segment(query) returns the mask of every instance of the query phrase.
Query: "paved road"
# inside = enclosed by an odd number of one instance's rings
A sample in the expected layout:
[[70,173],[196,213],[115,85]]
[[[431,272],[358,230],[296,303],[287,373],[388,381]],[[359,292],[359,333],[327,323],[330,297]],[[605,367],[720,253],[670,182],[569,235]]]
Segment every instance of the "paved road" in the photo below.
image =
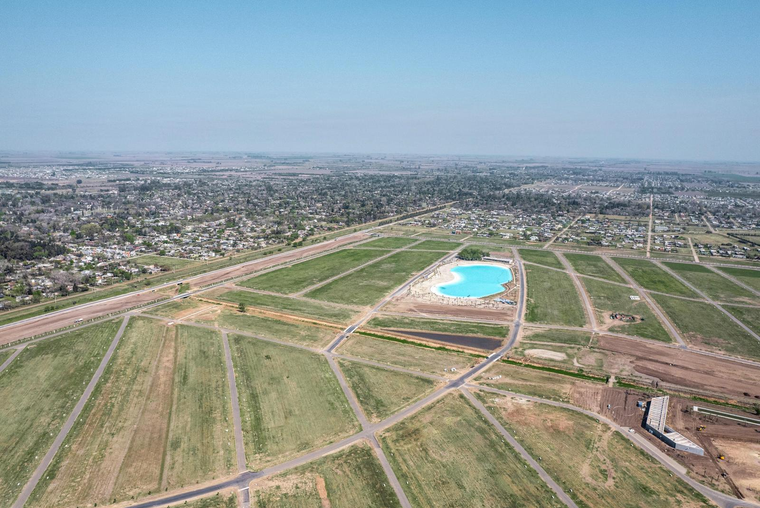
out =
[[391,485],[399,500],[402,508],[412,508],[411,504],[408,499],[403,489],[375,435],[373,434],[370,439],[370,443],[374,450],[391,484]]
[[51,463],[66,437],[75,423],[96,386],[111,358],[129,321],[130,317],[126,316],[94,375],[68,418],[50,448],[15,502],[12,508],[22,508],[26,502],[44,473]]
[[565,267],[567,272],[571,277],[583,301],[587,317],[593,331],[597,330],[597,325],[595,311],[588,294],[584,286],[581,282],[578,275],[572,266],[562,253],[555,253]]
[[0,372],[4,371],[11,363],[22,351],[24,349],[25,345],[21,345],[12,353],[10,357],[5,360],[1,366],[0,364]]
[[708,268],[719,275],[728,279],[743,288],[751,292],[757,296],[760,296],[760,291],[757,290],[727,273],[719,270],[713,266],[704,265]]
[[235,380],[235,376],[229,343],[228,336],[226,331],[221,331],[222,335],[229,387],[231,398],[233,417],[234,432],[236,447],[236,455],[238,471],[243,472],[247,470],[246,458],[244,444],[238,394]]
[[578,508],[575,503],[556,482],[519,443],[484,406],[475,396],[462,386],[460,390],[468,399],[498,431],[506,440],[539,475],[542,480],[553,490],[564,504],[571,508]]

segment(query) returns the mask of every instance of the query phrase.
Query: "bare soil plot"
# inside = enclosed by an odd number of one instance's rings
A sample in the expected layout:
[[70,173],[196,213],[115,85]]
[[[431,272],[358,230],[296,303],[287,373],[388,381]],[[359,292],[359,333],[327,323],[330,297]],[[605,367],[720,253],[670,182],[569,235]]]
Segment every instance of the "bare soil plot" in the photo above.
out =
[[241,282],[240,285],[249,288],[286,294],[295,293],[336,276],[382,256],[388,253],[380,250],[369,250],[345,249],[259,275]]
[[416,273],[421,271],[442,257],[442,252],[421,252],[401,251],[389,257],[365,267],[309,292],[306,296],[315,299],[351,305],[370,305],[375,303],[388,293],[402,284]]
[[758,291],[760,291],[760,270],[755,270],[738,268],[728,267],[716,267],[721,271],[735,278]]
[[384,237],[369,241],[355,247],[358,248],[364,248],[387,249],[393,250],[405,247],[414,243],[419,240],[411,238],[391,237]]
[[699,298],[699,296],[686,286],[668,273],[650,261],[626,258],[614,258],[614,262],[618,263],[640,286],[646,289],[678,296],[694,298]]
[[221,327],[251,333],[263,337],[316,347],[322,347],[335,338],[339,330],[321,326],[314,326],[294,321],[290,322],[249,313],[242,313],[225,308],[221,308],[192,318],[196,322],[215,322]]
[[338,352],[344,354],[408,369],[448,377],[455,377],[468,368],[474,366],[477,360],[473,357],[464,353],[459,353],[451,351],[440,351],[427,348],[359,335],[353,335],[339,347]]
[[547,405],[481,392],[476,394],[489,410],[519,441],[533,457],[541,457],[541,464],[547,472],[579,506],[645,506],[655,508],[678,507],[709,507],[713,504],[682,481],[672,476],[669,471],[610,427],[580,413]]
[[748,499],[756,502],[760,500],[760,476],[757,469],[760,468],[760,443],[751,443],[740,441],[736,441],[725,439],[714,439],[713,443],[717,449],[726,456],[726,460],[720,464],[728,473],[730,477]]
[[719,302],[756,304],[760,299],[746,289],[734,283],[728,279],[709,269],[703,266],[694,264],[665,262],[663,264],[674,271],[681,277],[703,292],[712,299]]
[[[618,333],[642,337],[665,342],[673,342],[671,337],[649,307],[645,300],[641,298],[638,292],[631,288],[612,284],[592,279],[584,279],[582,283],[589,295],[593,306],[596,312],[600,329]],[[627,322],[620,319],[613,318],[612,314],[620,313],[634,317],[635,322]],[[631,300],[630,295],[639,297],[639,300]]]
[[250,483],[250,492],[253,505],[259,508],[294,508],[311,507],[352,508],[360,507],[375,508],[392,508],[401,506],[378,460],[367,443],[361,443],[275,477]]
[[359,312],[351,308],[302,299],[240,290],[228,290],[220,288],[203,294],[203,298],[211,298],[236,304],[243,303],[249,306],[278,311],[299,316],[309,317],[341,324],[346,324],[354,319]]
[[570,263],[578,274],[586,275],[594,277],[606,279],[613,282],[625,283],[625,280],[606,262],[600,256],[581,254],[568,253],[564,256]]
[[516,311],[514,306],[505,307],[500,309],[484,309],[467,306],[459,306],[440,304],[422,302],[410,297],[407,294],[393,299],[390,303],[383,307],[383,311],[402,313],[415,317],[440,318],[459,318],[474,319],[485,322],[492,321],[510,321],[514,319]]
[[231,335],[230,341],[238,389],[240,393],[240,407],[247,458],[250,467],[257,469],[265,465],[286,460],[294,456],[330,443],[357,431],[359,426],[338,382],[324,357],[320,355],[243,336]]
[[451,321],[428,319],[399,316],[381,315],[371,319],[366,326],[372,328],[378,328],[428,331],[464,335],[473,335],[489,337],[494,337],[502,339],[508,336],[509,331],[509,327],[504,325],[495,325],[475,322],[455,321]]
[[459,242],[446,241],[434,240],[426,240],[409,248],[411,250],[426,250],[435,251],[448,252],[458,249],[462,244]]
[[526,322],[582,327],[586,325],[585,313],[579,296],[571,277],[566,273],[533,265],[525,265],[527,292]]
[[219,333],[208,330],[181,326],[169,328],[159,321],[135,318],[130,323],[109,366],[85,410],[30,500],[31,506],[76,506],[126,501],[132,498],[186,485],[231,473],[234,460],[230,408]]
[[110,321],[65,334],[58,337],[27,346],[19,355],[0,375],[0,464],[0,505],[10,507],[40,462],[84,391],[119,328],[120,321]]
[[758,359],[760,355],[760,342],[714,306],[710,304],[675,298],[657,294],[651,295],[663,309],[690,344],[735,355]]
[[564,270],[564,266],[557,256],[552,251],[529,249],[519,249],[520,256],[524,261],[534,263],[553,268]]
[[559,507],[564,505],[554,497],[553,493],[515,451],[461,394],[451,394],[428,406],[382,433],[379,440],[412,505],[419,507],[462,507],[467,506],[490,507]]
[[381,421],[430,393],[441,384],[429,379],[346,360],[339,360],[340,367],[350,387],[355,394],[369,420],[374,422]]

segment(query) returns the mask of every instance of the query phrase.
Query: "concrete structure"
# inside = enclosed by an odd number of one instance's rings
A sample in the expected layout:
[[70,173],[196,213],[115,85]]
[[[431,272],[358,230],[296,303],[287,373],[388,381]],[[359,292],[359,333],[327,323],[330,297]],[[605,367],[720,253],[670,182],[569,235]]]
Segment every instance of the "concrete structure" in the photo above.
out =
[[645,425],[646,430],[670,446],[676,449],[699,455],[704,455],[704,450],[698,445],[676,431],[666,425],[669,397],[654,397],[650,402],[646,416]]

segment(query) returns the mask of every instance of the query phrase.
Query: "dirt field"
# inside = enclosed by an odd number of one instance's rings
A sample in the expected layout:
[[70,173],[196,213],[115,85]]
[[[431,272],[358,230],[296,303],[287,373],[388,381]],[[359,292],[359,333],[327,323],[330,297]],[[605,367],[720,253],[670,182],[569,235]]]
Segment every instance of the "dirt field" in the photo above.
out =
[[760,476],[757,471],[760,469],[760,443],[749,443],[724,439],[714,440],[715,446],[727,456],[723,466],[736,485],[749,500],[760,501]]
[[745,392],[754,400],[755,395],[760,395],[760,369],[747,365],[673,348],[611,337],[601,336],[598,340],[598,348],[615,353],[630,362],[638,373],[656,378],[663,382],[688,388],[726,395],[732,398],[746,399]]
[[484,321],[510,321],[514,320],[515,312],[515,307],[507,307],[498,310],[494,309],[481,309],[464,306],[457,306],[427,303],[418,302],[411,299],[406,299],[402,297],[389,303],[384,307],[384,311],[402,313],[412,315],[418,317],[448,317],[478,319]]

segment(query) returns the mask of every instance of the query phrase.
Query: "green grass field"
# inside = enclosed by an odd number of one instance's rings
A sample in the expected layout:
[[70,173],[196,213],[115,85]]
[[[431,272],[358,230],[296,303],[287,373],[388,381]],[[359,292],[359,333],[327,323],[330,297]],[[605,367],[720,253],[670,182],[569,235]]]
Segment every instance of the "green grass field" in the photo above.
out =
[[677,296],[682,296],[694,298],[699,298],[699,296],[679,281],[650,261],[626,258],[614,258],[614,262],[618,263],[641,287],[654,291],[665,293]]
[[398,286],[442,257],[442,253],[436,252],[421,252],[401,251],[389,257],[354,272],[307,293],[307,297],[336,303],[360,305],[370,305],[375,303]]
[[[508,364],[503,362],[497,362],[476,379],[476,383],[526,395],[564,402],[570,402],[570,393],[577,380],[571,377],[521,366]],[[500,377],[499,379],[488,379]]]
[[480,323],[460,321],[451,321],[388,315],[376,317],[370,320],[366,326],[372,328],[400,329],[430,331],[435,332],[455,334],[485,336],[490,337],[503,338],[507,336],[509,332],[509,327],[505,325],[495,325]]
[[186,313],[190,311],[197,310],[209,304],[190,298],[184,298],[186,299],[176,300],[162,304],[151,309],[146,313],[164,317],[175,317]]
[[223,494],[218,492],[217,494],[204,498],[189,502],[186,502],[181,505],[171,505],[166,508],[177,508],[180,506],[183,508],[238,508],[237,496],[234,494]]
[[3,350],[0,350],[0,365],[2,365],[15,351],[15,349],[7,349]]
[[340,360],[339,365],[347,380],[369,420],[375,422],[383,420],[433,391],[438,384],[436,381],[357,362]]
[[724,308],[756,333],[760,335],[760,308],[742,307],[726,305]]
[[546,330],[540,329],[533,329],[529,330],[524,330],[521,341],[544,342],[562,344],[585,346],[589,344],[590,336],[588,332],[565,330],[558,330],[550,329]]
[[217,322],[221,327],[251,333],[261,337],[295,343],[315,347],[321,347],[329,343],[337,335],[338,331],[333,329],[294,322],[283,321],[268,317],[241,313],[227,309],[222,309],[218,317]]
[[760,270],[745,269],[729,267],[716,267],[721,271],[737,279],[747,285],[760,292]]
[[557,256],[553,252],[544,250],[524,249],[519,249],[520,258],[527,262],[543,265],[551,268],[564,269],[564,266]]
[[693,264],[664,262],[663,264],[674,271],[681,277],[715,301],[731,303],[745,303],[756,304],[760,299],[746,289],[734,283],[728,279],[703,266]]
[[0,505],[10,507],[52,444],[56,436],[78,401],[103,358],[121,323],[119,320],[90,326],[28,346],[0,375],[0,448],[2,455],[0,462]]
[[653,297],[671,319],[687,341],[692,344],[726,352],[730,354],[757,359],[760,358],[760,341],[758,341],[713,305],[670,297],[653,293]]
[[[463,353],[436,350],[369,337],[354,334],[339,347],[338,352],[343,354],[417,371],[444,376],[454,377],[475,364],[476,359]],[[451,372],[451,368],[455,368],[457,372]]]
[[251,278],[239,283],[241,286],[284,294],[296,293],[387,254],[387,252],[376,250],[345,249],[312,259],[271,271]]
[[220,335],[214,331],[183,326],[167,327],[162,322],[148,319],[132,318],[115,354],[80,419],[67,437],[63,446],[30,499],[31,506],[80,506],[94,503],[107,504],[186,485],[209,478],[216,478],[231,472],[234,461],[234,444],[228,442],[232,427],[228,391],[224,376]]
[[450,394],[383,432],[380,438],[381,444],[412,505],[416,507],[451,507],[474,506],[486,508],[517,507],[556,507],[565,506],[558,500],[553,498],[553,493],[517,453],[461,394]]
[[531,265],[525,265],[527,292],[526,322],[582,327],[586,325],[585,313],[581,301],[571,277],[567,273]]
[[389,237],[382,237],[356,246],[356,248],[364,248],[387,249],[393,250],[405,247],[414,243],[418,240],[411,238]]
[[249,306],[274,311],[280,311],[284,313],[327,321],[342,324],[350,323],[359,312],[351,309],[308,300],[257,293],[241,290],[231,290],[219,289],[203,295],[206,297],[233,303],[243,303]]
[[578,274],[586,275],[594,277],[601,278],[614,282],[625,283],[625,280],[606,262],[600,256],[568,253],[564,255]]
[[156,255],[147,254],[131,259],[130,261],[140,266],[146,266],[155,265],[167,268],[169,270],[175,270],[202,263],[196,260]]
[[420,243],[411,247],[410,246],[410,250],[426,250],[446,252],[450,252],[455,250],[461,246],[461,242],[448,241],[434,240],[425,240]]
[[368,445],[360,443],[270,479],[260,486],[256,481],[250,484],[251,497],[256,508],[318,508],[322,507],[341,508],[393,508],[401,506],[379,462]]
[[240,407],[248,466],[257,469],[275,462],[281,462],[310,450],[326,445],[359,430],[359,425],[333,373],[324,357],[310,352],[236,335],[229,336],[240,399]]
[[[647,304],[643,299],[636,301],[630,299],[630,295],[638,295],[637,291],[628,287],[620,286],[592,279],[586,279],[582,281],[590,297],[597,316],[598,322],[612,332],[638,336],[660,341],[669,342],[673,340]],[[617,320],[610,319],[610,313],[619,312],[636,316],[643,320],[633,323],[627,323]]]
[[608,426],[578,412],[531,402],[517,403],[507,398],[484,392],[475,392],[479,399],[510,433],[518,435],[521,444],[532,457],[541,457],[541,465],[547,472],[580,507],[601,507],[605,506],[666,508],[674,506],[706,507],[713,506],[710,502],[680,479],[676,478],[659,463]]

